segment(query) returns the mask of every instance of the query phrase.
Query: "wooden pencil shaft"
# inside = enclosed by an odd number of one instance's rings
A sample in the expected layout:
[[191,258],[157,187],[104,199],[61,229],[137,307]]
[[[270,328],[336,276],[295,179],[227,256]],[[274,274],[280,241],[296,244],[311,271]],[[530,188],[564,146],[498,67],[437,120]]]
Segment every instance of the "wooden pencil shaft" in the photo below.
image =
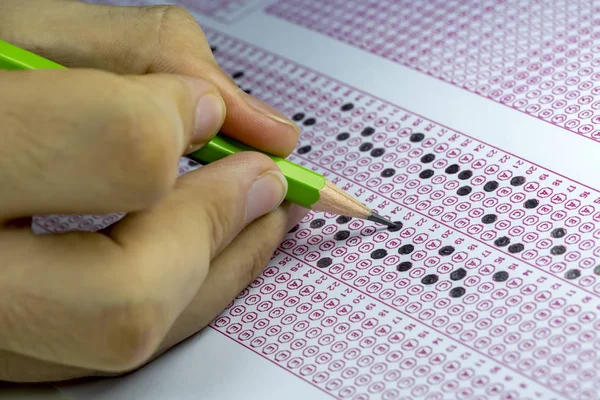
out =
[[324,212],[328,212],[351,217],[366,219],[371,215],[371,210],[355,198],[340,189],[328,180],[320,192],[320,199],[311,207],[313,211]]

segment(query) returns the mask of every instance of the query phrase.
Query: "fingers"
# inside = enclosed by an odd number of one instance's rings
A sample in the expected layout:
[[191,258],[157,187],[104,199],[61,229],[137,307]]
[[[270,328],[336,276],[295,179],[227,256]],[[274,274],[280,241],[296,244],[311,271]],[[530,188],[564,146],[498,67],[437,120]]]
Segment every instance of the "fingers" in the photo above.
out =
[[262,151],[286,158],[295,148],[300,130],[296,125],[279,112],[240,90],[237,86],[218,66],[202,31],[193,17],[184,9],[173,6],[122,7],[88,4],[71,0],[6,0],[0,4],[0,38],[30,50],[68,67],[97,68],[124,74],[170,73],[200,77],[214,84],[222,95],[228,111],[222,130],[226,134]]
[[[122,370],[139,364],[155,351],[176,315],[165,303],[162,291],[150,294],[147,290],[152,284],[156,285],[153,274],[144,274],[143,267],[152,268],[152,260],[148,258],[134,258],[106,237],[96,233],[37,236],[26,230],[6,229],[0,232],[0,253],[3,259],[3,273],[0,282],[0,324],[4,327],[0,332],[0,349],[49,362],[89,369]],[[165,293],[177,288],[165,288]]]
[[63,70],[59,71],[36,71],[0,72],[0,85],[4,94],[0,98],[0,122],[2,126],[1,166],[3,173],[0,180],[3,190],[0,196],[0,219],[4,220],[33,215],[56,213],[103,213],[135,211],[153,205],[171,190],[177,178],[178,159],[191,146],[197,148],[211,139],[219,129],[224,119],[225,107],[214,86],[202,80],[162,74],[126,77],[93,70]]
[[131,249],[145,250],[151,247],[165,264],[200,265],[207,265],[249,223],[276,208],[283,200],[287,191],[287,182],[274,162],[266,156],[253,152],[246,152],[233,155],[187,174],[180,178],[175,189],[167,199],[151,209],[129,215],[109,230],[109,234],[114,240]]
[[[251,224],[213,261],[206,280],[187,307],[175,321],[152,357],[154,359],[173,346],[202,329],[258,275],[267,264],[268,260],[287,232],[308,212],[296,206],[285,203],[272,212],[260,218]],[[116,374],[110,372],[93,370],[58,364],[6,351],[0,351],[0,380],[18,382],[40,382],[73,379],[85,376],[104,376]]]
[[241,232],[235,239],[217,258],[212,261],[210,270],[201,288],[188,306],[174,324],[162,343],[158,354],[197,332],[208,324],[245,288],[258,276],[267,265],[268,261],[282,241],[289,230],[294,226],[307,214],[308,210],[285,202],[281,207],[257,220]]
[[[175,305],[178,314],[188,306],[190,300],[197,295],[199,288],[217,299],[213,304],[207,304],[207,313],[214,314],[216,305],[222,303],[224,298],[231,300],[248,282],[253,273],[246,270],[258,271],[264,266],[291,223],[295,224],[295,214],[290,212],[288,207],[277,209],[283,200],[287,190],[287,182],[271,159],[259,153],[239,153],[190,173],[180,178],[176,188],[168,198],[152,209],[127,216],[106,233],[135,257],[150,257],[154,260],[153,265],[159,269],[154,275],[162,287],[178,289],[170,292],[170,297],[165,297],[164,304]],[[225,276],[223,284],[218,287],[203,283],[210,274],[208,266],[225,250],[237,254],[241,269],[236,282],[231,282],[231,274]],[[144,274],[154,273],[145,265]],[[231,251],[230,244],[235,239],[236,246]],[[249,249],[242,251],[243,245],[249,245]],[[163,268],[168,265],[168,274]],[[248,230],[242,231],[250,224]]]
[[[187,307],[176,320],[150,359],[154,359],[173,346],[197,332],[210,323],[262,270],[267,264],[268,260],[287,232],[306,214],[307,210],[285,203],[272,212],[260,218],[251,224],[213,261],[206,280]],[[110,376],[119,372],[101,371],[59,364],[7,351],[0,351],[0,380],[12,382],[43,382],[67,380],[91,376]]]
[[183,176],[169,195],[154,207],[127,216],[108,231],[110,237],[96,233],[71,233],[63,235],[34,236],[30,231],[6,228],[0,232],[0,253],[4,258],[0,285],[0,345],[1,349],[55,363],[103,371],[122,371],[137,367],[155,352],[172,324],[197,293],[208,272],[210,261],[249,223],[276,208],[283,200],[288,185],[272,159],[258,153],[241,153],[219,161]]

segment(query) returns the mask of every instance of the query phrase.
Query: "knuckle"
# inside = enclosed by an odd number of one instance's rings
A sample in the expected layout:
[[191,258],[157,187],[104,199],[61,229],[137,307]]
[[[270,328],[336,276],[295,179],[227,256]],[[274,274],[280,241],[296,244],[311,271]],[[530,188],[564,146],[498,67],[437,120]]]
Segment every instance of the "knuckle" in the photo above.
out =
[[147,12],[146,16],[150,21],[148,25],[153,29],[156,35],[156,43],[160,44],[162,41],[163,34],[167,33],[172,34],[173,30],[176,32],[180,31],[191,25],[196,26],[197,24],[193,16],[183,7],[176,5],[159,5],[155,6],[150,6],[146,8]]
[[165,319],[160,306],[150,303],[136,301],[132,303],[124,302],[106,311],[103,320],[106,348],[103,353],[106,358],[102,369],[117,371],[125,371],[135,369],[144,363],[157,351],[163,336],[163,327],[160,321]]
[[176,5],[165,5],[167,6],[162,6],[162,10],[160,12],[162,25],[172,23],[178,25],[183,22],[191,22],[196,23],[192,15],[183,7]]
[[103,353],[105,358],[102,369],[119,372],[135,369],[144,363],[156,353],[169,327],[169,306],[164,298],[153,294],[160,285],[152,275],[145,272],[150,262],[139,262],[144,258],[132,257],[130,261],[124,260],[122,264],[130,264],[121,275],[126,285],[113,285],[109,303],[103,307],[102,312],[100,335],[99,339],[104,345]]

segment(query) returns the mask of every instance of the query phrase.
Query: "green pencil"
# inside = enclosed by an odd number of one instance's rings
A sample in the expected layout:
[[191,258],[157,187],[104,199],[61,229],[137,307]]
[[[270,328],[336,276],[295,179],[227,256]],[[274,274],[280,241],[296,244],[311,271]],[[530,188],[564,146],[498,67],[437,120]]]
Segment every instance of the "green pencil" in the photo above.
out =
[[[266,154],[278,165],[288,183],[287,201],[315,211],[331,212],[340,215],[365,219],[392,227],[396,226],[393,222],[379,215],[361,203],[355,198],[346,193],[327,180],[323,176],[284,159],[270,154]],[[65,69],[65,67],[25,50],[0,40],[0,69],[9,70],[55,69]],[[186,156],[202,164],[207,164],[241,151],[258,151],[226,136],[218,134],[201,149]]]

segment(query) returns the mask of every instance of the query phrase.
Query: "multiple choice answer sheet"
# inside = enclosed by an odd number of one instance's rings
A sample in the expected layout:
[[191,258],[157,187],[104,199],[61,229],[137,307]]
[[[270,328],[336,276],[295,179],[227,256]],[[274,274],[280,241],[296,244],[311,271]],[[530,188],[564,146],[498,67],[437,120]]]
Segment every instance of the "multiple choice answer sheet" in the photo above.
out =
[[[397,223],[397,229],[387,229],[365,221],[324,213],[311,213],[288,234],[262,275],[243,291],[210,326],[143,369],[125,377],[59,387],[74,399],[372,399],[401,400],[492,399],[511,400],[600,399],[600,380],[600,105],[600,1],[352,0],[313,1],[309,0],[183,0],[171,3],[184,6],[200,21],[217,61],[241,88],[285,113],[303,128],[299,143],[290,160],[318,172]],[[40,233],[101,229],[121,216],[56,216],[37,217],[33,227]],[[199,166],[183,157],[180,163],[181,175]],[[157,4],[149,1],[118,1],[124,5]]]

